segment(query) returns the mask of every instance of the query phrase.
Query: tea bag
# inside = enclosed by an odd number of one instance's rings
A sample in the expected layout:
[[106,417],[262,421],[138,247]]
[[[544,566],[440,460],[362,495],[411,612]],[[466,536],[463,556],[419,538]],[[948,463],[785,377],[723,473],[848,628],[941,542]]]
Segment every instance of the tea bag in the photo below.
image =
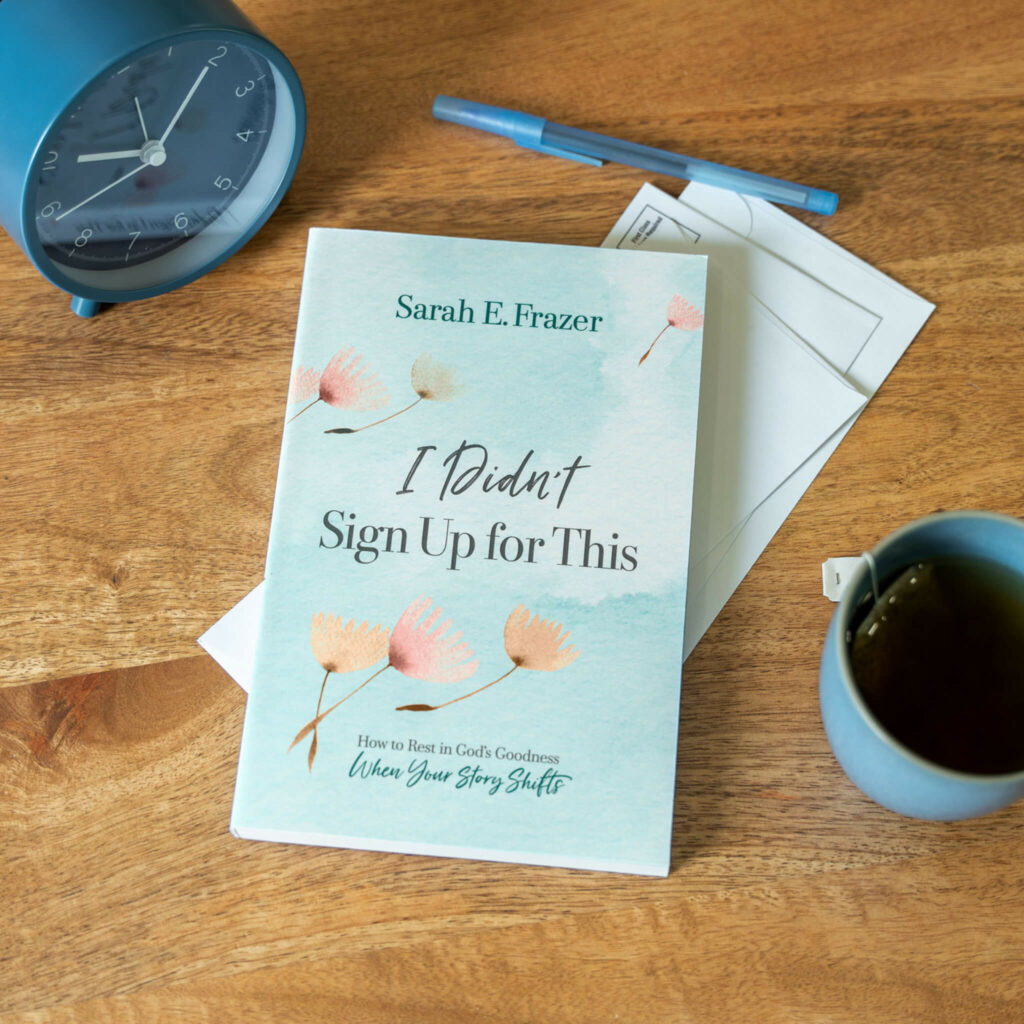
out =
[[857,628],[847,633],[857,683],[866,698],[881,695],[893,660],[904,661],[908,649],[922,651],[932,631],[926,624],[935,621],[943,603],[936,582],[935,566],[928,564],[918,563],[907,568],[876,598],[876,592],[871,595],[872,603]]

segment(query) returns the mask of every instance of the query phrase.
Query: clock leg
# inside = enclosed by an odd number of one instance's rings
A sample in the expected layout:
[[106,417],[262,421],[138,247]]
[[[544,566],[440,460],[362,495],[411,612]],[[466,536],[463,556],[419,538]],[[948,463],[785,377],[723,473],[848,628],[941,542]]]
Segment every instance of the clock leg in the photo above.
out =
[[72,296],[71,303],[71,308],[73,312],[82,317],[86,318],[90,318],[96,315],[99,311],[102,305],[100,302],[76,296]]

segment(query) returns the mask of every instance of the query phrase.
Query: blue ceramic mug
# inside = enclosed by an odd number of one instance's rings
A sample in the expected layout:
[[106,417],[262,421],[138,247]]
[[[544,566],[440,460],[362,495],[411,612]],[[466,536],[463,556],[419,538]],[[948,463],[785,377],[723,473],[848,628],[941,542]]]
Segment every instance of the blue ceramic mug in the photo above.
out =
[[[847,632],[858,606],[873,590],[871,560],[865,558],[844,592],[830,624],[821,660],[819,682],[821,711],[825,730],[838,762],[855,785],[879,804],[910,817],[937,820],[959,820],[993,812],[1024,796],[1024,770],[999,775],[975,774],[948,769],[920,756],[893,737],[874,716],[859,691],[852,672]],[[916,563],[942,557],[974,559],[1009,568],[1024,578],[1024,522],[991,512],[943,512],[914,521],[886,537],[871,553],[876,580],[883,580]]]

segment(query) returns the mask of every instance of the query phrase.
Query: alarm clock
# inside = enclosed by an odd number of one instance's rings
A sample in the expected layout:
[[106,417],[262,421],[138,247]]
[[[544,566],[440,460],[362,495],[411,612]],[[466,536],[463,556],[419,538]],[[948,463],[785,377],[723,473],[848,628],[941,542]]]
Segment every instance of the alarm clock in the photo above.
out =
[[300,82],[291,64],[229,0],[0,0],[0,222],[46,279],[72,295],[72,309],[81,316],[93,316],[103,303],[119,303],[151,297],[183,286],[226,260],[256,233],[276,208],[294,177],[305,135],[305,106]]

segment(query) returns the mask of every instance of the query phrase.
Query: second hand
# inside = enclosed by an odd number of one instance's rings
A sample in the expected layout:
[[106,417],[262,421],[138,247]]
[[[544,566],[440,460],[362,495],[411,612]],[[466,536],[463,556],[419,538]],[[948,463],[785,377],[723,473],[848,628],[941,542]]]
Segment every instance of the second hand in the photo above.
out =
[[57,216],[54,221],[60,221],[62,219],[98,197],[110,189],[115,187],[135,174],[149,166],[147,163],[140,163],[139,165],[121,177],[80,202],[75,206]]

